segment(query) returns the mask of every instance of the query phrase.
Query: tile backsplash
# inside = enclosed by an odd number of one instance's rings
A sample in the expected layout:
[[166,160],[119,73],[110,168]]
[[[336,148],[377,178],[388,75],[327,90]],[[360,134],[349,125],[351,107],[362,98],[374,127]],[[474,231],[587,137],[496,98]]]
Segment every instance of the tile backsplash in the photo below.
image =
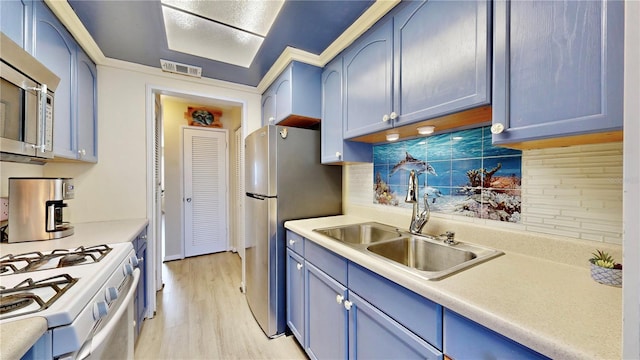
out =
[[478,218],[519,223],[521,219],[521,151],[497,147],[491,145],[491,134],[488,127],[466,130],[374,146],[373,164],[374,168],[374,204],[411,208],[412,204],[403,202],[408,188],[409,170],[415,170],[418,175],[419,191],[420,196],[427,195],[429,206],[432,212],[460,215]]
[[[496,151],[506,150],[501,154],[484,152],[480,155],[468,145],[455,150],[451,147],[450,168],[442,155],[434,151],[430,152],[429,142],[432,137],[389,144],[379,145],[374,148],[375,164],[349,164],[346,179],[349,191],[345,194],[345,201],[350,204],[369,207],[377,211],[384,211],[390,207],[381,203],[398,201],[394,208],[405,208],[410,216],[410,204],[404,204],[409,165],[426,170],[419,177],[420,195],[424,194],[426,177],[426,187],[434,187],[440,193],[429,198],[433,216],[528,232],[615,244],[622,244],[622,176],[623,148],[622,143],[611,143],[536,150],[515,151],[496,147]],[[492,221],[490,216],[470,217],[470,213],[463,211],[452,211],[452,207],[446,208],[444,199],[468,187],[460,182],[470,180],[464,171],[482,169],[490,171],[497,166],[498,158],[503,166],[491,176],[502,178],[499,183],[491,182],[504,192],[520,191],[520,209],[518,221]],[[376,183],[377,172],[380,179],[384,180],[388,189],[394,191],[391,198],[380,200],[380,182]],[[403,169],[391,174],[395,166],[407,157],[408,152],[417,162],[405,161]],[[516,187],[518,175],[516,158],[520,159],[520,183]],[[438,176],[429,172],[428,168],[418,161],[423,161],[430,165]],[[471,152],[469,157],[457,157],[461,150],[465,152]],[[481,192],[492,187],[482,183]],[[456,161],[464,162],[466,166],[456,167]],[[483,137],[483,150],[489,140]],[[452,142],[454,133],[449,135]],[[378,146],[388,146],[387,150]],[[471,198],[479,197],[471,193]]]

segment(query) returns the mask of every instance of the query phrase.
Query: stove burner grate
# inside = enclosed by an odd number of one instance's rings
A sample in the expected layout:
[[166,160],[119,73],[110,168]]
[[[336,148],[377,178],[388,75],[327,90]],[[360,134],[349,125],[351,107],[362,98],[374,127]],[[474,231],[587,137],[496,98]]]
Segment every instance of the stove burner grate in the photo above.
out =
[[[31,278],[26,279],[11,288],[6,288],[2,287],[0,290],[0,304],[2,304],[0,314],[3,314],[2,319],[33,313],[46,309],[52,305],[56,300],[79,280],[67,274],[62,274],[36,281]],[[46,299],[31,292],[32,290],[48,288],[54,291],[54,295]],[[40,307],[34,310],[25,312],[13,313],[17,310],[21,309],[33,303],[35,301]]]
[[22,273],[58,267],[64,267],[77,265],[87,263],[94,263],[100,261],[113,249],[106,245],[98,245],[90,247],[79,247],[73,250],[61,249],[54,250],[47,254],[36,251],[17,255],[9,254],[0,258],[0,274],[4,275]]

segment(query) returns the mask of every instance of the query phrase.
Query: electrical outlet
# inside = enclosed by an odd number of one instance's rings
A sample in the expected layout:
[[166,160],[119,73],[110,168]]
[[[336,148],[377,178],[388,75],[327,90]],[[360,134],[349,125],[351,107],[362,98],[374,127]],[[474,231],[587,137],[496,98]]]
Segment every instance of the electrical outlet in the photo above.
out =
[[8,198],[4,197],[2,198],[0,198],[0,221],[4,221],[8,219]]

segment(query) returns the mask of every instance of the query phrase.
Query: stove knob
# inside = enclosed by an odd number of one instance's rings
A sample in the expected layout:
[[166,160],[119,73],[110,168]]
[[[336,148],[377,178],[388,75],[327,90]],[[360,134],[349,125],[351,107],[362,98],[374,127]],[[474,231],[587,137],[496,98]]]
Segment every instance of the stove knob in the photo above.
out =
[[116,287],[108,287],[105,291],[105,298],[108,304],[110,304],[115,300],[118,298],[118,291]]
[[138,259],[135,255],[130,257],[130,264],[134,267],[138,267],[139,263]]
[[100,302],[94,303],[93,310],[93,316],[96,321],[107,315],[108,311],[108,306],[106,305],[108,304],[103,301],[98,301]]
[[128,276],[132,275],[133,273],[133,268],[131,264],[124,264],[123,269],[125,275]]

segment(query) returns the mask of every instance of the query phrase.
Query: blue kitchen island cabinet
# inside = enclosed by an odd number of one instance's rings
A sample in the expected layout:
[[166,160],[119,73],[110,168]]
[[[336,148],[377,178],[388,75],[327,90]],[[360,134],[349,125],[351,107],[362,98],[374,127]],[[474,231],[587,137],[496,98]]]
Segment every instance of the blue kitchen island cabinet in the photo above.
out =
[[34,26],[35,40],[32,51],[33,55],[60,78],[60,82],[55,92],[54,109],[54,157],[93,162],[97,162],[97,146],[96,142],[97,134],[97,71],[95,65],[79,46],[68,31],[45,4],[41,1],[34,1]]
[[560,146],[612,141],[622,141],[623,111],[623,61],[624,1],[494,1],[494,39],[493,124],[493,143],[521,149]]
[[476,323],[448,309],[445,309],[444,316],[444,350],[445,354],[453,359],[538,359],[540,360],[548,358],[483,326]]
[[308,127],[318,124],[321,114],[321,87],[320,80],[322,69],[308,64],[292,61],[265,92],[262,97],[263,125],[273,124]]
[[372,145],[370,144],[348,141],[343,139],[343,94],[342,90],[343,76],[343,57],[339,56],[326,65],[322,73],[322,102],[321,151],[321,162],[324,164],[337,164],[355,162],[372,162]]

